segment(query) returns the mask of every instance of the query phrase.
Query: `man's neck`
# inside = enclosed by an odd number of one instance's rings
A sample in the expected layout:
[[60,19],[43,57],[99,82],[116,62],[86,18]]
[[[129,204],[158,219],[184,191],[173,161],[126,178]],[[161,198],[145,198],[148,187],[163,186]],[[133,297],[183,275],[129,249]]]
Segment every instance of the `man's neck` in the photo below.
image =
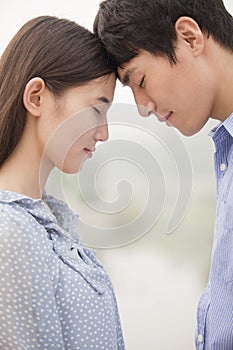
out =
[[223,121],[233,112],[233,52],[225,48],[217,43],[212,39],[210,39],[211,43],[208,47],[208,59],[211,66],[213,75],[215,76],[216,86],[215,100],[213,102],[213,106],[212,113],[211,117],[218,120]]

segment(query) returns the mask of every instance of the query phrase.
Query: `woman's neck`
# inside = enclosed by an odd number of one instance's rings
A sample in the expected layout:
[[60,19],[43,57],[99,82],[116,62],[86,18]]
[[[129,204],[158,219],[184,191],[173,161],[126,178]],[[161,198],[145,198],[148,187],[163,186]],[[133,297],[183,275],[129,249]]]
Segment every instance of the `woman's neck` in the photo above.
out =
[[24,133],[15,149],[3,164],[0,169],[0,190],[8,190],[23,194],[36,199],[41,197],[48,177],[52,167],[44,158],[42,162],[42,153],[36,142],[33,132],[29,133]]

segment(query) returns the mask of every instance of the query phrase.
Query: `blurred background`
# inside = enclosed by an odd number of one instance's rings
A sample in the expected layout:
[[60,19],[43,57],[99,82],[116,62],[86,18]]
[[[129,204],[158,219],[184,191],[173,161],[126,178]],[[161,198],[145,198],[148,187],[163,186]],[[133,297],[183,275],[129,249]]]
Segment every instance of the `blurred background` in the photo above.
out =
[[[84,242],[93,247],[110,275],[116,291],[126,344],[127,350],[194,350],[194,337],[196,322],[196,310],[198,301],[207,281],[210,263],[215,214],[215,185],[213,161],[214,146],[208,132],[218,122],[210,120],[199,134],[189,138],[176,134],[165,126],[161,125],[152,117],[143,124],[138,116],[128,121],[128,114],[137,114],[133,107],[134,103],[130,89],[123,88],[118,81],[113,106],[115,110],[109,112],[110,124],[110,138],[107,144],[99,146],[93,158],[86,163],[80,175],[70,176],[62,175],[55,170],[51,175],[47,187],[47,191],[66,200],[71,207],[79,213],[81,225],[78,229]],[[1,0],[0,7],[0,54],[4,49],[8,42],[18,29],[30,18],[46,14],[69,18],[90,29],[99,5],[99,0],[70,0],[66,1],[44,0],[37,2],[26,0],[19,1]],[[178,195],[182,189],[178,183],[182,171],[176,163],[181,153],[173,157],[172,143],[168,148],[161,135],[171,132],[174,148],[180,141],[188,157],[186,162],[190,162],[187,173],[182,173],[183,180],[190,185],[185,199],[186,203],[178,224],[168,235],[166,228]],[[157,214],[153,219],[153,225],[143,216],[137,227],[133,225],[144,211]],[[227,10],[233,13],[233,0],[224,0]],[[149,194],[155,190],[154,204],[149,202]],[[101,241],[98,235],[104,230],[105,234]],[[152,157],[151,168],[145,162]],[[125,146],[120,149],[118,141]],[[97,236],[89,235],[92,230]],[[118,203],[117,210],[113,203]],[[165,193],[160,191],[163,186]],[[151,135],[148,130],[152,127]]]

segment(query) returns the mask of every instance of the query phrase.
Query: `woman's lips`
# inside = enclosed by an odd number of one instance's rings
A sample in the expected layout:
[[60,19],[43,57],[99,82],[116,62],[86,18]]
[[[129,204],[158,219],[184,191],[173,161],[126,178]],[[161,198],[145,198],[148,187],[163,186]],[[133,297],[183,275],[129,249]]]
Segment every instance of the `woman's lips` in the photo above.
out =
[[84,148],[84,150],[90,159],[92,157],[94,150],[91,150],[87,148]]

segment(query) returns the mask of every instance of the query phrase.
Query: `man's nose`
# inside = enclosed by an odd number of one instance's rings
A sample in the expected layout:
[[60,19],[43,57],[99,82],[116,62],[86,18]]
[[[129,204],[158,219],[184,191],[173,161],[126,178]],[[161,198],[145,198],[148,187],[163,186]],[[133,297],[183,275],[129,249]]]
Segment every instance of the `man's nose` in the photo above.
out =
[[156,108],[155,104],[152,100],[145,92],[139,91],[135,91],[134,94],[134,98],[137,105],[138,111],[140,115],[144,117],[148,117],[152,112],[154,113],[156,112]]

